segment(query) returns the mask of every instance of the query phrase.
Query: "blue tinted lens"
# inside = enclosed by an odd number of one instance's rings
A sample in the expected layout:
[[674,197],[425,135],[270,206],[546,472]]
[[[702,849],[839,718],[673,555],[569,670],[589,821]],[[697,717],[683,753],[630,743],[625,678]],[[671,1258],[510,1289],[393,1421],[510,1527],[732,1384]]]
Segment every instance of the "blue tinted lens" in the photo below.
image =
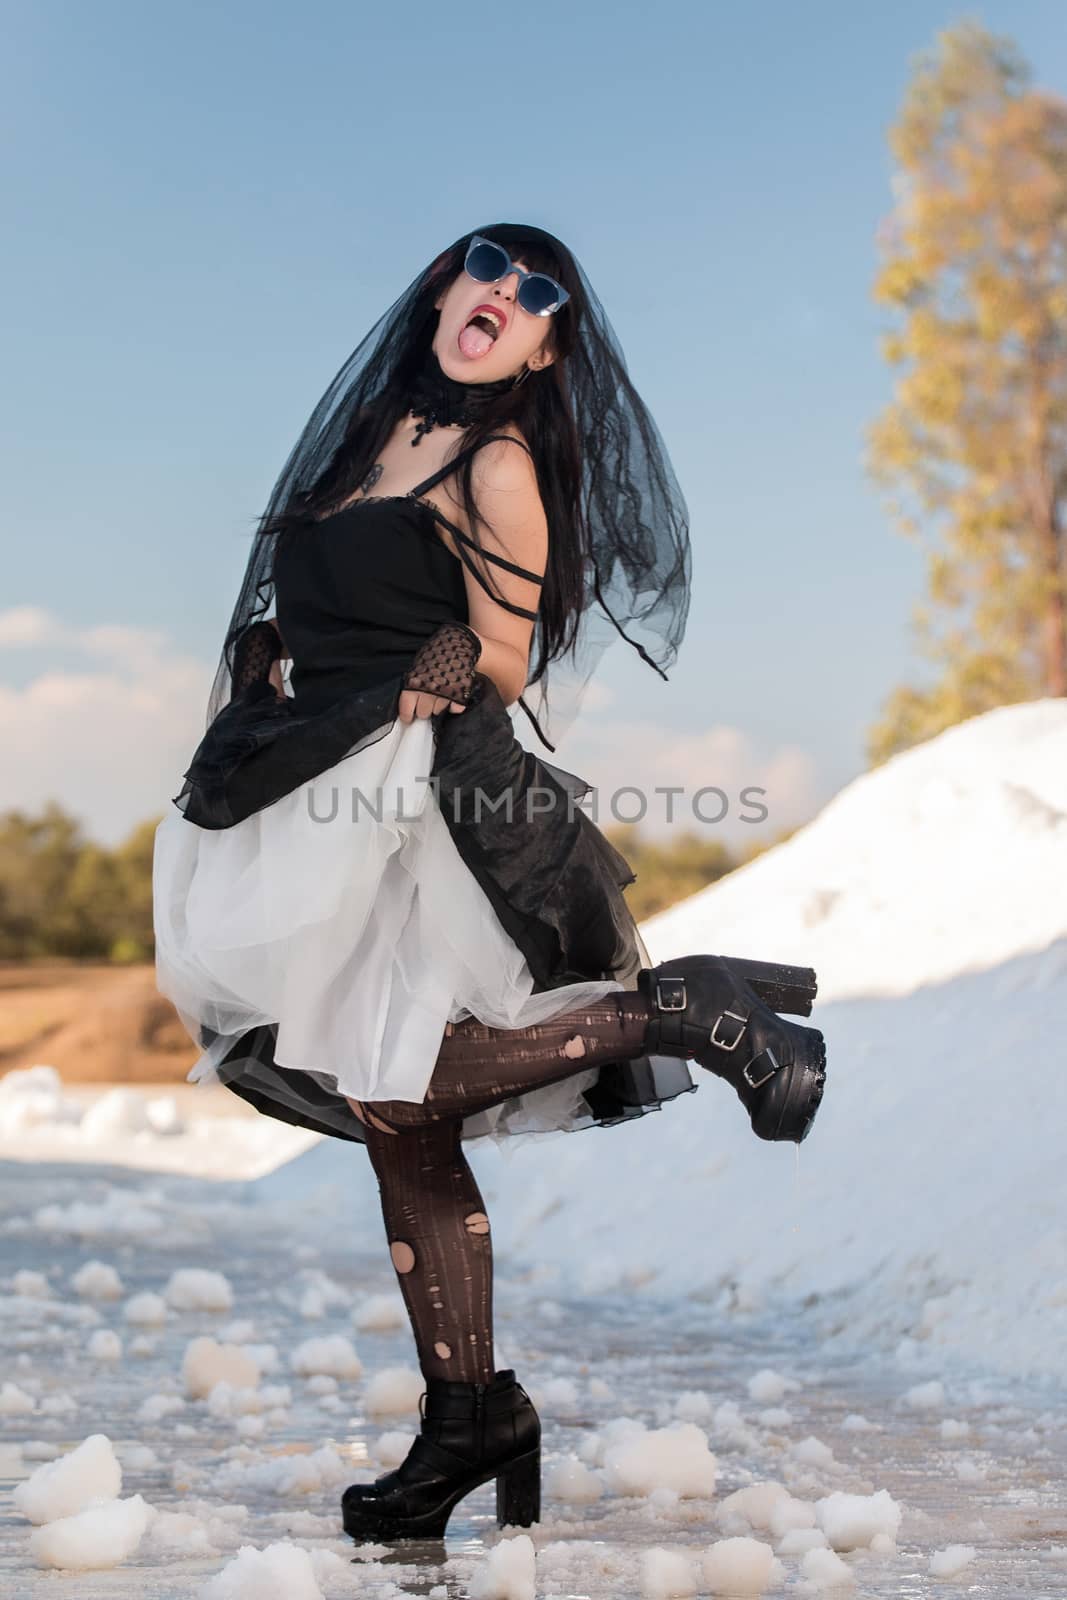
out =
[[537,315],[543,315],[555,307],[559,299],[559,290],[554,280],[544,274],[537,273],[521,281],[517,296],[518,303],[527,312]]
[[484,282],[494,282],[501,278],[511,267],[510,258],[501,246],[483,241],[471,247],[466,258],[465,267],[469,275],[477,281]]

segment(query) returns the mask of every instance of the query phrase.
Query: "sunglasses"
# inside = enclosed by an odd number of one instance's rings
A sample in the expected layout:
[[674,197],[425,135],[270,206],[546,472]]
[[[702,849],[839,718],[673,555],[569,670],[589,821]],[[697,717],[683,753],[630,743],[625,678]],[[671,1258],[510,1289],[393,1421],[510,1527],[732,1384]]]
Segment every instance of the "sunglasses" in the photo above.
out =
[[516,296],[519,306],[532,315],[548,316],[560,309],[570,297],[568,291],[552,277],[542,272],[527,272],[513,264],[508,252],[502,245],[475,234],[470,241],[463,266],[469,277],[480,283],[498,282],[512,272],[518,273],[520,280]]

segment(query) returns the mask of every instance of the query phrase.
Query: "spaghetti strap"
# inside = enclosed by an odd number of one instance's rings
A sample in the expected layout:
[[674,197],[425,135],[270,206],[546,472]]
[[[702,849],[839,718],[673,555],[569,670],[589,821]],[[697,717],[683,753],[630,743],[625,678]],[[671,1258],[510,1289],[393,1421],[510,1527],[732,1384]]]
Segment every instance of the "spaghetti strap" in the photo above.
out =
[[429,506],[435,517],[447,527],[455,537],[467,545],[478,550],[481,555],[520,576],[540,585],[544,582],[543,576],[521,566],[493,552],[479,548],[475,540],[461,529],[441,512],[431,502],[423,502]]
[[[498,604],[514,614],[536,621],[538,613],[536,611],[521,607],[497,595],[493,590],[487,580],[461,545],[459,549],[460,559],[486,593]],[[520,573],[523,569],[516,568]]]
[[429,477],[409,491],[411,497],[422,501],[438,521],[445,525],[461,544],[457,554],[490,596],[517,614],[535,620],[538,613],[499,599],[462,549],[462,543],[478,550],[483,557],[536,584],[543,585],[544,577],[495,553],[481,548],[475,539],[461,529],[438,509],[433,503],[422,499],[426,491],[442,480],[485,444],[494,440],[509,440],[519,445],[532,456],[528,444],[512,435],[489,435],[483,440],[467,448]]
[[462,450],[451,460],[445,463],[441,468],[410,491],[413,497],[419,497],[453,471],[484,445],[495,440],[508,441],[518,444],[532,456],[532,452],[527,444],[513,435],[488,435],[486,438]]

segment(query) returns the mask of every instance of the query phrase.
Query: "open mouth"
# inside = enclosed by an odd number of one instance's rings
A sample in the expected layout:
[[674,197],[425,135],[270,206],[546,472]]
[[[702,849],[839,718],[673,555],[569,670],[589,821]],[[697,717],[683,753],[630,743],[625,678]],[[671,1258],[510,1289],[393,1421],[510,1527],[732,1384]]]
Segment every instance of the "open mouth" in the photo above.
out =
[[459,335],[458,341],[461,351],[471,359],[477,359],[490,350],[503,329],[504,319],[487,309],[478,308],[470,317]]
[[474,326],[487,332],[494,342],[502,330],[503,324],[502,319],[494,314],[487,311],[478,311],[468,320],[467,327]]

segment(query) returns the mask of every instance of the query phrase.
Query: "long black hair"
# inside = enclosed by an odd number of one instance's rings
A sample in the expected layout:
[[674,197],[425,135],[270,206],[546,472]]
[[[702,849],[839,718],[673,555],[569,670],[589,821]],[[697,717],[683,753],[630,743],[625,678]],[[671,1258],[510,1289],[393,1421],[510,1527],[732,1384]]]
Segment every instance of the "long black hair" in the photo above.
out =
[[[532,225],[498,223],[475,228],[458,239],[419,274],[346,360],[316,408],[284,467],[257,528],[245,578],[229,626],[208,709],[208,724],[229,697],[233,649],[245,627],[268,609],[273,597],[273,556],[278,540],[353,497],[410,405],[412,386],[430,351],[439,315],[434,303],[460,273],[473,232],[500,243],[532,270],[546,270],[566,287],[570,298],[549,320],[545,341],[555,360],[495,397],[460,440],[464,450],[511,422],[531,451],[548,527],[548,552],[527,686],[540,685],[542,708],[547,708],[548,666],[568,655],[575,685],[584,685],[610,637],[595,638],[591,614],[595,608],[664,678],[684,634],[689,602],[690,554],[686,506],[658,430],[629,377],[623,355],[599,300],[572,252],[556,237]],[[477,507],[469,456],[456,474],[471,536],[480,548],[479,528],[489,526]],[[636,620],[649,635],[651,650],[625,632],[624,624]]]

